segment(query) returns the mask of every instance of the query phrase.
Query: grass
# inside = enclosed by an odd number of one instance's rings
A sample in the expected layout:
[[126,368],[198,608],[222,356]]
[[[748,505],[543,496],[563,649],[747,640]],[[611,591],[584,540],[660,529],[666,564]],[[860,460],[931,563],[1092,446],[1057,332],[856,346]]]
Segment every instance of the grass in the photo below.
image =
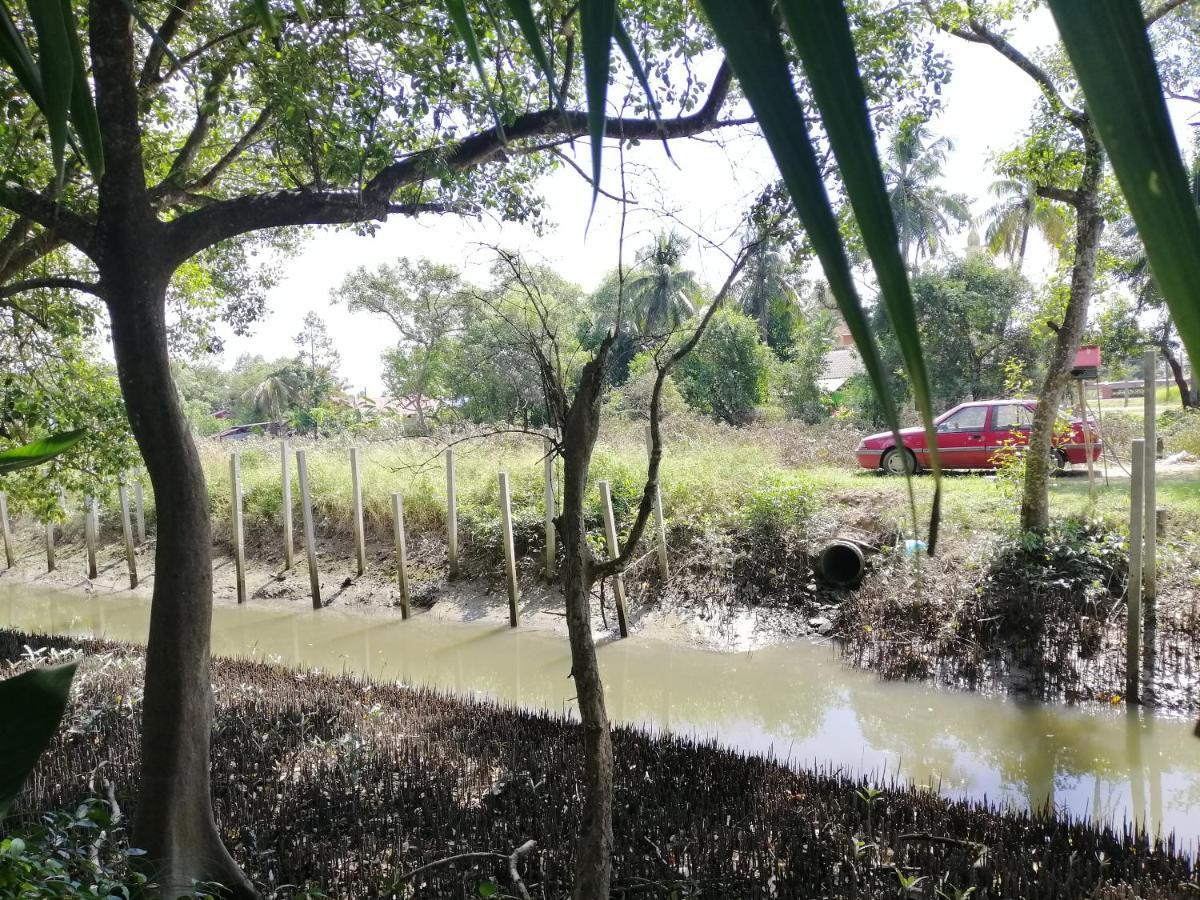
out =
[[[674,543],[712,534],[768,525],[787,530],[821,518],[827,531],[848,523],[874,521],[882,530],[912,528],[906,483],[855,468],[850,454],[857,436],[836,427],[779,426],[736,430],[696,424],[669,429],[661,480],[664,507]],[[498,547],[500,523],[496,472],[509,471],[514,525],[519,551],[536,552],[543,526],[544,458],[540,439],[527,435],[493,435],[455,445],[460,531],[465,542],[482,550]],[[403,493],[409,534],[444,536],[446,500],[443,446],[427,440],[361,444],[364,517],[369,536],[386,543],[391,533],[391,492]],[[993,477],[953,473],[944,480],[943,521],[946,536],[1004,532],[1016,526],[1019,490]],[[595,450],[587,512],[598,538],[602,524],[598,481],[609,480],[620,530],[629,527],[641,495],[646,455],[641,433],[636,427],[610,430]],[[353,514],[348,445],[324,443],[307,448],[317,530],[325,534],[351,534]],[[247,533],[277,534],[282,520],[278,442],[240,445]],[[1055,479],[1051,488],[1052,513],[1061,517],[1093,514],[1118,525],[1127,519],[1129,484],[1118,466],[1111,466],[1107,485],[1099,469],[1093,505],[1082,472]],[[1159,485],[1159,502],[1179,528],[1193,533],[1200,522],[1200,473],[1185,470],[1163,473]],[[229,446],[209,442],[202,449],[218,534],[227,533],[230,513]],[[923,530],[932,498],[932,480],[921,476],[913,483]],[[298,511],[299,491],[293,462],[293,498]]]

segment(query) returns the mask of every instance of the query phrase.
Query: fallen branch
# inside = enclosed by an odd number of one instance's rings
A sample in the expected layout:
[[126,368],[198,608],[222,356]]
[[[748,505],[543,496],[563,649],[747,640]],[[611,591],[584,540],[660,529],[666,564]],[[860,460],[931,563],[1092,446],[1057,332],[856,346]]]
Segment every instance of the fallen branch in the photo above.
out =
[[518,892],[523,900],[532,900],[522,880],[518,870],[518,862],[521,856],[536,849],[536,841],[530,839],[515,849],[509,857],[508,861],[509,875],[514,887]]

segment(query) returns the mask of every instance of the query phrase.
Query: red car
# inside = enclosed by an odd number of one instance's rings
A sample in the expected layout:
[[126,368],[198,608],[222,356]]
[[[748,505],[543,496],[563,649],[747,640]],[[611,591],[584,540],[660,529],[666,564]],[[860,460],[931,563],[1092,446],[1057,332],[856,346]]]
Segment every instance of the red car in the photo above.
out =
[[[996,400],[963,403],[935,419],[941,464],[944,469],[995,469],[995,457],[1004,447],[1027,443],[1036,404],[1030,400]],[[897,447],[893,432],[883,432],[864,438],[855,450],[859,467],[900,475],[926,468],[930,465],[925,433],[921,426],[901,429],[902,447]],[[1081,419],[1062,415],[1070,430],[1054,438],[1051,463],[1051,471],[1060,471],[1068,464],[1087,464],[1086,440]],[[1091,433],[1093,461],[1101,456],[1102,445],[1093,420],[1089,419],[1088,428]]]

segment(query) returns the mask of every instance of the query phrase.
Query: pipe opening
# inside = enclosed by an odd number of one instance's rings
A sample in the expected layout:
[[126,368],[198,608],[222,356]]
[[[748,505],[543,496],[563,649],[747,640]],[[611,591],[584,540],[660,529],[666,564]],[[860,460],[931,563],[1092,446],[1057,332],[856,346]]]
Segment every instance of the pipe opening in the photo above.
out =
[[859,585],[865,574],[865,560],[862,550],[855,543],[839,540],[831,543],[822,550],[819,559],[820,571],[825,580],[838,587],[851,588]]

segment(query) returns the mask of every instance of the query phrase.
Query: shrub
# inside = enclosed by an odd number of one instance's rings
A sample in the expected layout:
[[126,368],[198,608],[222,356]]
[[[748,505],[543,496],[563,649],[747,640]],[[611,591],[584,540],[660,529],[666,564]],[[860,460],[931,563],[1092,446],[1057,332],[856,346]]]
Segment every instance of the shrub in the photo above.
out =
[[115,806],[103,800],[88,800],[74,811],[45,814],[39,824],[16,828],[0,842],[0,896],[17,900],[34,900],[38,898],[63,898],[130,897],[136,888],[148,887],[143,876],[131,870],[128,860],[140,852],[127,847]]
[[754,530],[779,533],[805,525],[818,507],[815,487],[809,479],[792,472],[777,472],[751,493],[743,511],[747,525]]
[[677,364],[675,372],[680,392],[691,407],[732,425],[744,425],[752,420],[755,408],[766,400],[772,355],[770,349],[761,343],[757,324],[750,318],[731,309],[723,309],[715,314],[706,332],[695,348]]
[[1124,534],[1096,522],[1067,520],[1054,522],[1046,532],[1019,532],[999,544],[980,588],[987,633],[1005,636],[1038,638],[1060,626],[1075,630],[1083,619],[1106,620],[1124,592],[1128,569],[1128,547]]

